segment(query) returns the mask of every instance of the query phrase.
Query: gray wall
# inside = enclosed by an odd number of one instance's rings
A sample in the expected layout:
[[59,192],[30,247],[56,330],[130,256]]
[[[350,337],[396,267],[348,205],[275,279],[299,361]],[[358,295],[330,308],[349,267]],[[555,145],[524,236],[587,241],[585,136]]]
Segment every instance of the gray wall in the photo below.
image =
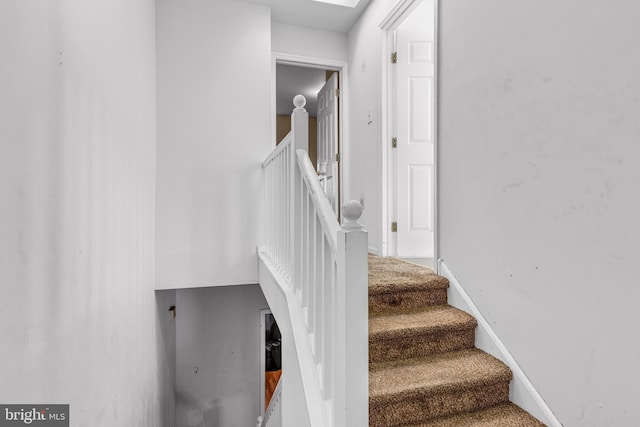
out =
[[176,427],[222,426],[227,427],[244,427],[254,425],[260,413],[260,360],[261,350],[259,344],[260,310],[268,307],[259,285],[238,286],[186,289],[177,290],[176,386]]
[[66,1],[8,0],[0,3],[0,44],[3,54],[0,67],[0,289],[0,385],[1,403],[70,403],[72,426],[169,426],[173,390],[161,339],[158,310],[154,296],[155,122],[155,29],[153,0]]
[[631,1],[555,0],[483,0],[440,1],[440,159],[440,206],[442,258],[473,299],[558,417],[567,426],[628,426],[640,423],[636,386],[640,380],[640,344],[637,338],[639,288],[635,266],[640,238],[640,169],[637,164],[640,159],[640,49],[639,3]]
[[271,46],[270,9],[265,6],[236,1],[198,0],[156,0],[157,31],[157,118],[157,246],[156,282],[159,289],[255,283],[258,275],[256,250],[261,232],[262,192],[262,175],[261,163],[272,149],[271,132]]
[[170,312],[171,308],[176,306],[177,290],[161,290],[155,292],[156,299],[157,317],[158,326],[157,330],[158,350],[160,367],[158,375],[167,386],[170,387],[170,393],[164,399],[162,403],[163,407],[163,426],[170,427],[175,427],[176,411],[176,399],[175,386],[177,377],[176,373],[177,359],[177,321],[175,315]]
[[365,198],[365,209],[360,220],[369,234],[369,251],[378,254],[382,250],[381,221],[381,210],[386,208],[381,199],[382,179],[381,139],[382,77],[381,31],[379,25],[393,7],[393,3],[383,0],[372,0],[348,34],[349,64],[348,96],[349,126],[348,145],[343,149],[346,166],[344,167],[345,193],[344,200]]
[[345,34],[331,31],[280,23],[278,22],[271,22],[271,47],[273,52],[310,57],[327,59],[342,60],[346,61],[348,57],[347,38]]

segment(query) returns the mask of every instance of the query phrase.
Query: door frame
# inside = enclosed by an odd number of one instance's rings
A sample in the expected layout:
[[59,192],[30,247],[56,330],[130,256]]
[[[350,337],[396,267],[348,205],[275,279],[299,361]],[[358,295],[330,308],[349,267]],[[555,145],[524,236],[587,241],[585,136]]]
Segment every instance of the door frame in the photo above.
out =
[[[278,64],[321,69],[333,71],[338,71],[340,94],[338,99],[339,109],[339,145],[340,161],[338,162],[339,198],[339,203],[343,203],[346,199],[344,190],[347,186],[348,178],[343,165],[348,162],[348,151],[346,148],[349,144],[348,86],[348,65],[347,61],[324,58],[312,57],[280,52],[272,52],[272,77],[271,98],[272,102],[271,109],[271,121],[272,149],[276,147],[276,65]],[[338,206],[338,217],[340,217],[341,206]]]
[[[266,308],[264,309],[260,309],[259,328],[260,370],[260,403],[259,416],[264,416],[266,411],[265,405],[266,403],[266,347],[267,342],[266,337],[266,325],[267,316],[272,316],[274,321],[277,326],[277,322],[274,314],[270,308]],[[284,376],[284,366],[281,366],[282,374]],[[280,347],[280,348],[282,352],[282,347]]]
[[[394,135],[394,117],[396,113],[392,91],[393,82],[395,74],[390,60],[390,56],[394,49],[394,32],[408,15],[420,4],[422,0],[401,0],[390,11],[379,25],[380,29],[381,51],[381,104],[382,108],[381,133],[381,145],[380,168],[381,172],[380,195],[381,204],[380,215],[381,236],[380,255],[387,256],[397,254],[397,248],[391,238],[390,222],[394,215],[396,207],[394,202],[395,196],[394,184],[396,173],[394,163],[395,154],[391,147],[391,139]],[[434,80],[434,207],[434,262],[436,273],[439,268],[440,251],[439,220],[438,204],[439,198],[439,157],[438,153],[439,143],[438,109],[439,103],[439,0],[434,0],[434,59],[435,63]]]
[[266,341],[266,319],[265,319],[267,315],[272,315],[272,311],[269,309],[260,309],[259,339],[260,359],[260,410],[259,412],[260,416],[263,416],[265,411],[265,391],[266,383],[265,385],[266,365],[265,355]]

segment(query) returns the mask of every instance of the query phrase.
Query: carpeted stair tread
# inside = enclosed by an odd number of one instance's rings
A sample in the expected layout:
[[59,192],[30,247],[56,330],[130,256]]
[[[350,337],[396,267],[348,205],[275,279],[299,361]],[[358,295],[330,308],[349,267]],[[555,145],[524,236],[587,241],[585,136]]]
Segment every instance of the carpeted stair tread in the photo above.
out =
[[447,279],[434,273],[432,269],[395,258],[389,257],[378,257],[373,255],[369,255],[369,292],[378,293],[393,292],[399,288],[404,289],[445,289],[450,285]]
[[513,376],[510,370],[503,362],[477,349],[469,349],[426,357],[379,363],[370,363],[369,386],[370,402],[384,401],[396,398],[419,394],[425,396],[503,382],[509,382]]
[[369,323],[369,335],[384,338],[389,338],[401,333],[410,331],[413,333],[418,333],[422,332],[426,333],[451,329],[459,329],[469,327],[475,328],[477,323],[474,317],[463,311],[447,305],[428,307],[420,311],[397,313],[384,316],[375,316],[370,318]]
[[474,347],[476,322],[475,318],[464,312],[448,305],[428,307],[417,311],[370,317],[369,322],[369,362],[380,362],[400,358],[409,358],[465,349]]
[[402,427],[545,427],[545,425],[516,405],[510,403],[506,403],[477,411],[434,420],[424,423],[408,425]]
[[411,311],[430,306],[447,304],[447,291],[449,284],[448,279],[433,273],[431,269],[394,258],[388,257],[381,257],[369,255],[369,315],[384,313],[402,312],[407,310]]
[[391,427],[424,423],[436,419],[480,410],[508,402],[511,372],[506,365],[485,353],[474,348],[457,352],[450,352],[434,356],[381,363],[370,363],[369,388],[369,427]]

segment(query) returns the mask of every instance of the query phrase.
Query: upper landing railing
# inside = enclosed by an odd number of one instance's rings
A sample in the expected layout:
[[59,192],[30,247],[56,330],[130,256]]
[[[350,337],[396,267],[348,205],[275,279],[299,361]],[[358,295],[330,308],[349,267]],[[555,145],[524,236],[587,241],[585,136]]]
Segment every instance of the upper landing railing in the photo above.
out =
[[314,379],[305,383],[314,385],[314,391],[305,385],[305,392],[317,396],[315,412],[322,414],[322,419],[311,419],[313,427],[368,427],[368,261],[367,257],[368,237],[358,220],[362,213],[362,206],[356,201],[347,202],[343,207],[343,225],[339,224],[335,213],[321,187],[316,172],[308,157],[308,114],[304,108],[306,101],[302,95],[297,95],[294,100],[291,131],[264,161],[266,224],[264,246],[260,252],[261,259],[277,272],[282,281],[281,286],[293,290],[301,318],[291,320],[303,322],[307,332],[308,343],[295,343],[298,352],[309,351],[314,367],[303,374]]

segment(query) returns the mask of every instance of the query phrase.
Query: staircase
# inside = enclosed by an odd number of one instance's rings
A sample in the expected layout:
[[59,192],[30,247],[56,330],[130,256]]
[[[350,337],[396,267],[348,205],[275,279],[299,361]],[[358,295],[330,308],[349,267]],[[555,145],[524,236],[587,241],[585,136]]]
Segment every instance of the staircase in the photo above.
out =
[[476,320],[470,315],[447,304],[448,282],[446,278],[436,275],[429,269],[393,258],[369,256],[369,426],[376,427],[406,426],[443,427],[453,426],[532,427],[545,426],[536,419],[509,401],[509,386],[512,376],[510,369],[501,361],[474,347]]

